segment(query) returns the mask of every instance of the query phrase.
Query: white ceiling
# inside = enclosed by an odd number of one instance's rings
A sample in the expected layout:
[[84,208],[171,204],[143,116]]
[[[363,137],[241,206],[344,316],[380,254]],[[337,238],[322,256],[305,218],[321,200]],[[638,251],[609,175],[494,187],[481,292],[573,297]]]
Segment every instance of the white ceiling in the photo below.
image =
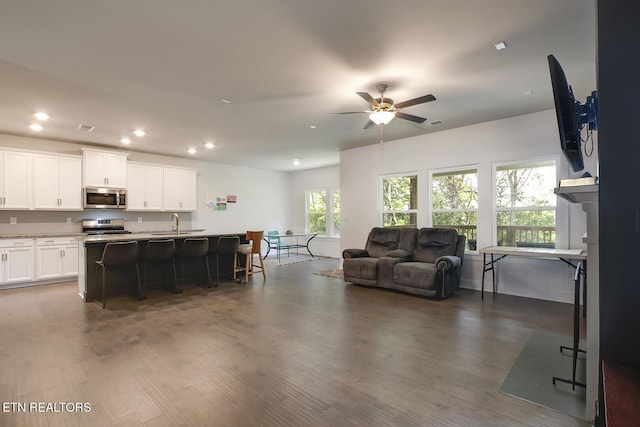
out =
[[[367,115],[334,115],[330,112],[367,110],[368,106],[355,92],[364,90],[377,97],[375,86],[382,81],[390,86],[386,95],[397,102],[432,93],[438,100],[406,108],[404,112],[429,118],[421,125],[395,118],[385,129],[385,141],[553,108],[546,56],[552,52],[558,59],[581,102],[595,87],[595,0],[241,0],[227,1],[205,0],[24,0],[3,2],[0,8],[0,133],[35,136],[28,128],[34,112],[44,110],[51,115],[39,137],[121,148],[120,137],[129,135],[134,142],[125,149],[277,170],[294,170],[292,158],[302,158],[300,169],[338,164],[340,150],[379,143],[379,127],[363,130]],[[131,136],[133,128],[144,128],[149,134],[142,139]],[[76,130],[79,123],[96,126],[91,133]],[[493,44],[504,40],[509,48],[498,53]],[[217,147],[205,151],[203,144],[211,139]],[[186,153],[189,146],[199,149],[195,157]]]

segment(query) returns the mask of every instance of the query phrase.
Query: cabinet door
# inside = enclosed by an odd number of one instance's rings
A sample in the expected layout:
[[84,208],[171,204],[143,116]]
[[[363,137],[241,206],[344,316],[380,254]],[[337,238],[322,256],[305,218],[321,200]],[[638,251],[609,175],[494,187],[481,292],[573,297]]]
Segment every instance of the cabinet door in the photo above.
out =
[[106,183],[107,175],[106,154],[101,152],[85,151],[84,154],[84,186],[104,187],[108,184]]
[[197,208],[197,175],[195,171],[187,170],[182,170],[180,183],[181,187],[180,191],[181,197],[181,204],[180,209],[186,211],[195,211]]
[[158,211],[162,209],[163,205],[163,167],[147,166],[145,170],[145,192],[146,208],[150,210],[154,210]]
[[30,162],[31,155],[27,153],[13,152],[8,151],[4,153],[3,179],[4,183],[4,209],[31,209],[31,197]]
[[112,188],[126,188],[127,184],[127,156],[118,154],[106,153],[106,159],[107,181],[106,186]]
[[130,164],[128,167],[127,203],[127,210],[145,210],[146,206],[145,205],[145,166],[141,165]]
[[74,276],[78,275],[79,267],[79,248],[77,244],[73,245],[66,245],[62,247],[62,272],[61,272],[63,276]]
[[6,258],[5,265],[5,282],[9,283],[14,282],[18,282],[33,281],[33,247],[13,247],[5,249]]
[[57,156],[40,155],[38,154],[34,156],[34,207],[37,209],[48,209],[50,210],[59,209],[59,164],[59,160]]
[[181,171],[180,169],[164,168],[163,175],[163,204],[164,210],[173,211],[180,210],[181,193],[181,186],[180,179]]
[[80,158],[73,158],[59,157],[59,195],[60,203],[59,208],[63,210],[82,210],[82,163]]
[[37,261],[36,268],[36,279],[45,279],[59,277],[62,270],[61,247],[56,245],[54,246],[38,246],[36,249],[36,257]]

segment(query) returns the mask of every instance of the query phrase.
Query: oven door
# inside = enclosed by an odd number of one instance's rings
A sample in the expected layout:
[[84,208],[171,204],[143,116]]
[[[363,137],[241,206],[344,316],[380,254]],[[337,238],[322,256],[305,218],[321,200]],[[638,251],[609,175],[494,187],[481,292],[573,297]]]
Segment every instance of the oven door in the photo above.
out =
[[126,209],[126,191],[122,189],[109,189],[88,187],[84,189],[84,208],[105,209],[107,208]]

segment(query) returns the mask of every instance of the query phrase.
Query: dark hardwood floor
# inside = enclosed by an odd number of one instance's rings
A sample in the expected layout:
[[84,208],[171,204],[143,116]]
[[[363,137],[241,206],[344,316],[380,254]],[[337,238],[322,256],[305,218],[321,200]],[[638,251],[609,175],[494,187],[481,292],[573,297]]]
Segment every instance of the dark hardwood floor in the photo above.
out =
[[109,298],[106,311],[94,303],[84,304],[78,297],[76,283],[0,291],[0,401],[5,402],[34,402],[87,402],[91,412],[0,412],[0,426],[460,426],[588,426],[585,422],[498,392],[499,388],[533,329],[570,335],[572,331],[572,309],[570,305],[499,295],[481,300],[478,291],[462,290],[446,301],[435,301],[382,290],[346,285],[341,280],[316,275],[311,272],[337,267],[337,260],[321,260],[283,266],[267,266],[267,281],[256,275],[247,285],[224,282],[209,290],[185,284],[185,294],[173,295],[160,290],[149,292],[148,299],[141,302],[125,296]]

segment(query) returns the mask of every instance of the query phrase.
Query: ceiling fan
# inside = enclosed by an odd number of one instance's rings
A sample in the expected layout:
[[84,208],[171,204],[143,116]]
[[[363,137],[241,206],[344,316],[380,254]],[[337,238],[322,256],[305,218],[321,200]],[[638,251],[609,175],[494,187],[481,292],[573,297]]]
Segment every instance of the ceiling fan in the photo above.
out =
[[400,109],[419,104],[436,100],[435,96],[431,94],[426,95],[395,104],[392,99],[384,97],[384,94],[388,88],[388,84],[378,84],[376,88],[380,94],[380,97],[374,99],[368,92],[357,92],[357,94],[370,104],[370,110],[364,111],[341,112],[331,114],[357,114],[364,113],[369,114],[369,121],[365,124],[364,129],[368,129],[375,124],[383,126],[387,124],[395,117],[417,123],[422,123],[427,120],[426,118],[401,112]]

